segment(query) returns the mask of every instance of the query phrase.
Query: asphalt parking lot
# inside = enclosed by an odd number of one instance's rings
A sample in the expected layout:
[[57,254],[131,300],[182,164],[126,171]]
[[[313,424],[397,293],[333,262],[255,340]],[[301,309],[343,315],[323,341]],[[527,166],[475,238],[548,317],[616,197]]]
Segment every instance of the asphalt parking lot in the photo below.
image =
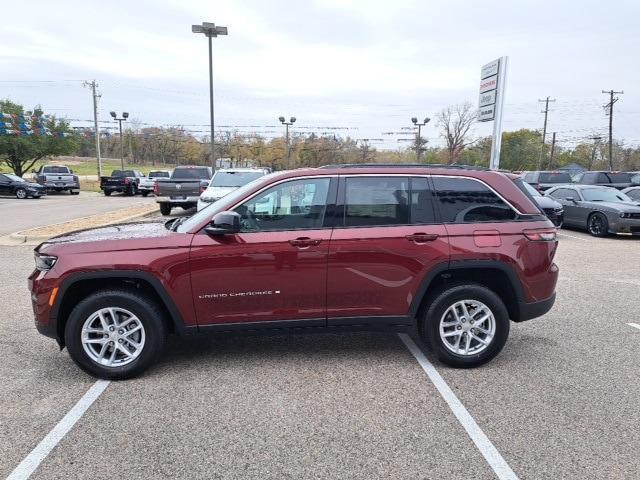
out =
[[[101,394],[36,469],[31,478],[395,478],[633,479],[640,473],[640,327],[638,300],[640,288],[640,240],[621,238],[596,239],[579,232],[562,230],[557,261],[561,269],[556,307],[542,318],[512,326],[510,338],[503,352],[490,364],[474,370],[455,370],[435,363],[427,350],[425,355],[514,476],[496,474],[495,464],[483,457],[488,445],[471,441],[468,417],[457,415],[398,335],[363,333],[258,337],[172,338],[161,362],[140,379],[109,383]],[[26,279],[32,268],[32,246],[0,248],[0,302],[0,383],[0,477],[9,475],[97,381],[80,371],[53,341],[39,335],[34,328]]]

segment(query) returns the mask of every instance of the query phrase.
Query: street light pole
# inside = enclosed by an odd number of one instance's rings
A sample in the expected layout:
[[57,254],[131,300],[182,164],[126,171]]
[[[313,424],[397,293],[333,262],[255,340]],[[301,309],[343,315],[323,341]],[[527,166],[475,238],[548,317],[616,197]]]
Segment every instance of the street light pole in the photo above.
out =
[[121,169],[124,170],[124,155],[123,140],[122,125],[122,121],[126,121],[129,115],[128,111],[122,113],[122,118],[117,118],[117,115],[115,111],[110,112],[111,117],[119,123],[120,150],[121,156],[120,154],[121,160]]
[[289,126],[296,122],[296,117],[290,117],[290,118],[289,122],[286,122],[284,116],[280,116],[279,121],[284,125],[286,129],[286,133],[285,133],[287,153],[286,152],[287,160],[287,168],[291,168],[290,153],[289,129]]
[[421,127],[426,125],[430,120],[427,116],[422,123],[418,123],[417,117],[412,117],[411,119],[412,123],[418,127],[418,130],[416,140],[416,154],[417,162],[420,162],[421,152],[422,149],[421,144]]
[[213,80],[212,51],[212,38],[215,38],[220,35],[228,35],[228,31],[227,27],[217,26],[213,23],[207,22],[203,22],[202,25],[192,25],[192,33],[203,33],[208,39],[209,80],[210,100],[210,125],[211,147],[211,162],[212,168],[215,172],[216,165],[214,115],[214,103]]

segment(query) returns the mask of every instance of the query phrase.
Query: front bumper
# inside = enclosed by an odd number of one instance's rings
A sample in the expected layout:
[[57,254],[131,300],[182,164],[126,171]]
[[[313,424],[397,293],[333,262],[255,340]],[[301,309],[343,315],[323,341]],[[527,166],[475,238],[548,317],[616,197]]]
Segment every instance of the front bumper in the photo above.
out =
[[617,235],[628,236],[640,236],[640,219],[630,218],[623,218],[617,217],[614,223],[610,221],[609,232]]

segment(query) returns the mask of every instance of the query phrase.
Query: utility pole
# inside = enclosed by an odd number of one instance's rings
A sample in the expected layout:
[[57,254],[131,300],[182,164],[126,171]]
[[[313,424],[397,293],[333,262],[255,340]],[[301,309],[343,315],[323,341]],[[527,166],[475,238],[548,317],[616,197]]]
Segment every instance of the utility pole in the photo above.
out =
[[614,98],[614,95],[619,94],[624,94],[624,91],[619,91],[619,92],[612,90],[607,91],[603,90],[602,91],[603,94],[610,94],[610,102],[603,107],[609,109],[609,165],[609,171],[613,171],[613,154],[612,141],[613,119],[613,106],[620,98]]
[[556,138],[556,132],[553,132],[552,136],[552,140],[550,156],[549,165],[549,169],[553,169],[553,163],[555,150]]
[[90,86],[92,91],[93,104],[94,126],[97,166],[98,182],[102,175],[101,158],[100,143],[100,139],[98,119],[97,104],[97,100],[101,95],[97,94],[96,91],[97,84],[95,80],[89,82],[87,81],[83,82],[83,86]]
[[544,149],[545,142],[546,138],[547,122],[549,109],[549,103],[557,101],[555,99],[551,99],[548,95],[545,100],[539,99],[538,102],[545,102],[545,109],[540,113],[544,113],[544,122],[542,138],[542,142],[540,151],[538,165],[538,169],[541,170],[542,168],[542,160]]
[[600,136],[594,136],[589,138],[594,141],[594,144],[592,148],[591,157],[590,162],[588,166],[588,170],[592,170],[594,162],[595,162],[595,156],[597,149],[597,147],[602,139],[602,137]]

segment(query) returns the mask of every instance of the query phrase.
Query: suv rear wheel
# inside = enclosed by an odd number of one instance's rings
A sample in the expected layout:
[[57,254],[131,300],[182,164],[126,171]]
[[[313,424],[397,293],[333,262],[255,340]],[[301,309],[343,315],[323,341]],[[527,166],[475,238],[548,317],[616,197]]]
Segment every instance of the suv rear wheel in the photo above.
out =
[[421,322],[421,333],[424,341],[428,343],[439,360],[448,365],[456,367],[473,367],[481,365],[493,359],[502,349],[508,337],[510,325],[509,315],[503,302],[492,290],[477,284],[452,285],[434,296]]
[[65,330],[65,341],[70,355],[77,365],[90,374],[105,379],[127,379],[139,374],[155,361],[161,352],[166,339],[166,330],[161,309],[149,298],[134,292],[123,290],[98,291],[81,301],[71,312]]

